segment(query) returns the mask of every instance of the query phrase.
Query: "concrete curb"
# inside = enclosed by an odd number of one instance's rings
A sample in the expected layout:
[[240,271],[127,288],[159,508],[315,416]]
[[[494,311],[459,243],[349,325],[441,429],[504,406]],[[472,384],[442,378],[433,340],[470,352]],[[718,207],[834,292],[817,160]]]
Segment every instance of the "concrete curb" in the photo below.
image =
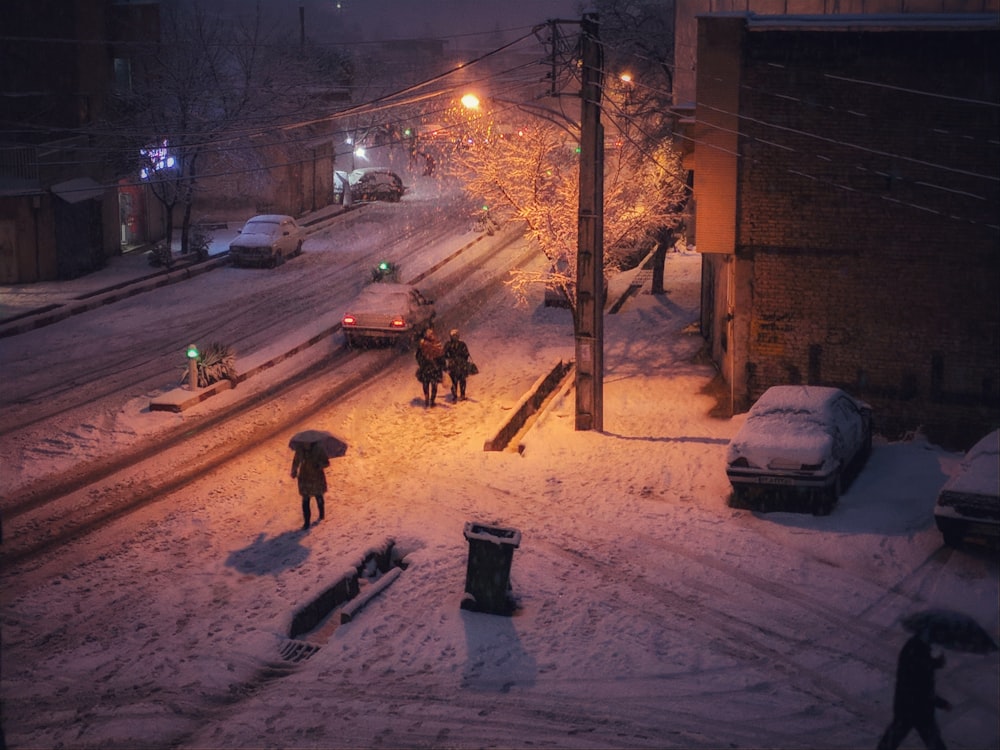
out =
[[44,311],[39,313],[14,320],[6,324],[0,324],[0,338],[16,335],[49,325],[77,314],[93,310],[156,288],[187,280],[229,263],[228,254],[214,256],[206,261],[196,262],[184,267],[161,271],[135,281],[125,282]]
[[[394,567],[395,540],[389,537],[381,547],[371,549],[352,567],[348,568],[328,587],[316,597],[294,613],[289,629],[289,637],[296,638],[313,630],[338,606],[356,601],[347,611],[347,619],[341,622],[350,621],[354,614],[381,592],[398,577],[398,572],[393,575],[387,575],[394,570],[399,572],[401,567]],[[370,564],[386,575],[373,585],[371,590],[360,596],[360,578]]]
[[534,414],[545,400],[557,387],[574,365],[572,360],[566,362],[561,360],[546,374],[542,375],[519,401],[511,416],[492,438],[484,442],[484,451],[502,451],[522,428],[530,417]]

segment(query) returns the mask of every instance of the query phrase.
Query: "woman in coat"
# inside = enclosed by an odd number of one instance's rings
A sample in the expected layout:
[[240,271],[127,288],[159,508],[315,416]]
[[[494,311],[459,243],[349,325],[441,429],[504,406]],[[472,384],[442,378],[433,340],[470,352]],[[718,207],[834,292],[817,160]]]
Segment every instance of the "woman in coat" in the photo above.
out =
[[443,371],[445,366],[444,347],[437,338],[432,328],[427,328],[417,347],[416,356],[418,367],[416,375],[421,384],[425,401],[425,407],[434,407],[438,385],[443,379]]
[[451,393],[453,401],[466,399],[466,392],[467,378],[471,373],[470,354],[466,343],[460,339],[458,329],[451,329],[449,341],[444,345],[444,352],[446,359],[447,367],[451,382]]
[[321,445],[315,443],[311,443],[303,446],[297,446],[295,450],[291,472],[291,476],[298,479],[298,487],[302,500],[302,509],[304,521],[303,530],[307,530],[310,524],[311,514],[310,497],[316,497],[319,514],[319,520],[323,520],[325,515],[325,507],[324,496],[327,489],[327,483],[324,470],[330,463]]

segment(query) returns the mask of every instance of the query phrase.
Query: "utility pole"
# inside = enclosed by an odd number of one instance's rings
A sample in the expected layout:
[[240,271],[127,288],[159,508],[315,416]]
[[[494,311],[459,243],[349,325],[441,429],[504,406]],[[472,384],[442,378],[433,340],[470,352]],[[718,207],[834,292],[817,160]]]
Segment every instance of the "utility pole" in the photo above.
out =
[[583,15],[581,40],[582,74],[578,233],[577,272],[577,302],[575,314],[576,376],[576,430],[603,430],[603,312],[605,297],[603,267],[603,182],[604,143],[603,127],[600,121],[600,108],[602,92],[602,55],[599,42],[597,13]]

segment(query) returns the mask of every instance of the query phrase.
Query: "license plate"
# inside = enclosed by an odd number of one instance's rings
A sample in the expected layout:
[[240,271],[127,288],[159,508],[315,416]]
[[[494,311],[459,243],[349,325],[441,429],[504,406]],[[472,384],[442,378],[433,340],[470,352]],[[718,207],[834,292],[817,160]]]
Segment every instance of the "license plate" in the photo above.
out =
[[757,480],[759,484],[780,485],[792,485],[794,481],[790,478],[784,477],[760,476]]

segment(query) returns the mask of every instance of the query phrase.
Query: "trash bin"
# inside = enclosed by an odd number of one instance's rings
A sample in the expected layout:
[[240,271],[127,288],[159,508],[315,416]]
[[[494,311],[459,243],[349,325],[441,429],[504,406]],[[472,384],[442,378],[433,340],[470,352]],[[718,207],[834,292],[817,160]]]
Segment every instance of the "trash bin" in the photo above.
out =
[[517,530],[467,522],[464,528],[464,535],[469,544],[469,549],[465,593],[461,605],[462,609],[495,614],[511,615],[516,607],[511,593],[510,572],[513,553],[520,543],[521,533]]

